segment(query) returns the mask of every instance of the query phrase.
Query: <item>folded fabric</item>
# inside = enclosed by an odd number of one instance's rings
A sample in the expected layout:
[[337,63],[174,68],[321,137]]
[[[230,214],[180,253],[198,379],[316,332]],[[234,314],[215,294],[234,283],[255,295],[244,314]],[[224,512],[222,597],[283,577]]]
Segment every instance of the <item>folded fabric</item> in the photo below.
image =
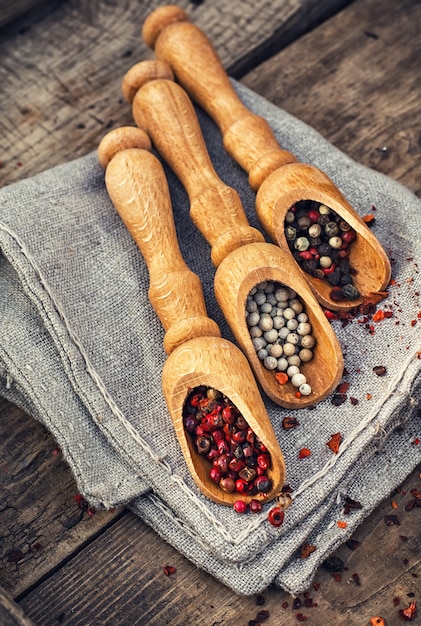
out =
[[[50,428],[71,467],[82,493],[95,506],[108,507],[126,503],[186,556],[240,593],[253,594],[274,582],[296,594],[307,586],[321,560],[353,531],[358,523],[421,461],[420,447],[412,444],[419,435],[418,394],[420,382],[421,350],[418,326],[420,281],[417,260],[420,256],[420,200],[399,184],[352,161],[309,127],[237,83],[233,83],[245,105],[268,120],[283,147],[294,153],[301,161],[316,165],[330,176],[361,215],[375,211],[376,219],[373,229],[393,262],[393,281],[388,298],[379,306],[391,316],[377,322],[362,317],[333,324],[345,356],[347,391],[340,406],[329,397],[312,409],[294,411],[300,425],[288,432],[282,428],[282,418],[292,413],[263,398],[285,457],[288,483],[294,491],[294,503],[286,512],[284,524],[277,530],[267,522],[268,503],[261,514],[238,515],[232,509],[212,502],[200,493],[187,470],[161,391],[161,372],[165,359],[162,343],[164,332],[147,298],[149,280],[146,265],[107,196],[103,172],[95,153],[0,190],[0,278],[2,293],[0,308],[0,392]],[[176,177],[167,169],[180,247],[188,265],[202,280],[208,312],[228,340],[235,341],[215,302],[209,246],[190,221],[188,199]],[[203,112],[198,112],[210,156],[222,180],[238,190],[251,224],[258,228],[253,196],[246,175],[224,151],[218,129]],[[362,508],[347,515],[347,529],[337,527],[345,495],[360,501]],[[297,559],[297,551],[306,540],[318,547],[308,559]],[[339,431],[343,439],[337,455],[326,444]],[[312,455],[299,459],[299,451],[306,447]],[[381,365],[383,377],[373,373]]]

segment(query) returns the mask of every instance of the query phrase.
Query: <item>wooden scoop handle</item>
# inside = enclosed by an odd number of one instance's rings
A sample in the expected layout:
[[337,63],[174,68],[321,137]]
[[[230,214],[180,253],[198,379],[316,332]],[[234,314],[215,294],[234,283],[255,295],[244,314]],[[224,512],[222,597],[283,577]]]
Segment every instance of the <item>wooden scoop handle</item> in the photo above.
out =
[[[212,261],[216,267],[233,250],[246,244],[265,241],[263,235],[249,224],[237,191],[225,184],[218,176],[211,162],[193,105],[185,91],[171,80],[157,78],[159,71],[155,61],[145,61],[134,66],[125,77],[123,83],[123,93],[129,100],[132,98],[133,115],[137,125],[148,133],[156,149],[169,164],[184,186],[189,196],[191,217],[212,248]],[[136,94],[136,85],[141,85]]]
[[144,24],[142,31],[143,38],[147,45],[155,49],[156,58],[169,64],[179,82],[186,90],[214,120],[219,127],[223,136],[224,146],[227,151],[249,175],[249,182],[253,189],[257,190],[270,173],[288,163],[297,162],[296,158],[289,152],[281,148],[268,123],[261,117],[250,112],[240,101],[212,45],[204,33],[196,26],[190,23],[188,15],[181,8],[170,5],[159,8],[149,15]]
[[203,336],[221,337],[219,327],[207,315],[200,279],[185,264],[178,245],[168,186],[162,166],[156,157],[150,153],[150,140],[141,129],[130,127],[124,127],[112,131],[102,140],[98,149],[99,160],[106,169],[105,181],[108,193],[116,209],[139,248],[148,267],[150,278],[149,298],[165,330],[164,349],[168,355],[178,346],[190,339]]

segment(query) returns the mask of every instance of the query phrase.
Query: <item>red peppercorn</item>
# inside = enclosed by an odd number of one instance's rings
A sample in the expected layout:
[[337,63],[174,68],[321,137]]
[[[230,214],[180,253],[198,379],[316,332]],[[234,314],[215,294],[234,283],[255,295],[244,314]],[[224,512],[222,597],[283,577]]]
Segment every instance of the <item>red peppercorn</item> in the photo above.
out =
[[210,478],[214,483],[218,484],[222,477],[222,474],[219,468],[215,467],[212,467],[210,470],[209,474]]
[[254,499],[252,499],[249,505],[250,511],[254,513],[257,513],[261,511],[262,509],[262,505],[258,500]]
[[238,414],[237,410],[232,406],[226,406],[222,411],[222,415],[223,421],[227,424],[234,424],[237,418]]
[[241,514],[245,513],[247,509],[247,503],[241,500],[237,500],[234,504],[233,507],[236,512]]
[[256,478],[254,484],[258,492],[265,493],[269,492],[271,487],[271,482],[270,480],[267,476],[263,475]]
[[249,428],[247,423],[245,419],[242,415],[238,415],[237,419],[235,423],[236,427],[241,430],[245,430],[247,435],[248,428]]
[[332,274],[334,271],[336,266],[333,262],[332,265],[328,268],[323,268],[323,272],[325,276]]
[[229,468],[233,471],[238,473],[241,470],[245,467],[245,461],[240,459],[234,458],[229,462]]
[[356,234],[354,230],[350,230],[346,232],[344,232],[342,233],[341,238],[343,242],[348,244],[354,240],[356,236]]
[[269,469],[271,463],[270,456],[267,454],[261,454],[257,456],[257,462],[260,467],[266,470]]
[[307,215],[313,223],[316,223],[318,220],[320,216],[320,214],[318,211],[314,210],[309,210],[311,211],[308,211]]
[[229,446],[225,439],[222,439],[217,442],[217,447],[219,454],[227,454],[229,451]]
[[244,493],[247,492],[248,487],[248,483],[246,480],[239,478],[241,479],[237,479],[235,486],[236,491],[240,493]]
[[276,527],[278,527],[282,525],[284,520],[284,511],[279,507],[274,507],[269,511],[268,516],[268,520],[270,524]]
[[212,446],[206,457],[208,460],[212,461],[219,456],[219,452],[217,448],[213,446]]
[[303,259],[304,260],[310,260],[312,257],[313,256],[310,250],[308,250],[310,249],[299,252],[299,257]]
[[238,430],[232,434],[232,438],[235,442],[240,443],[244,443],[246,439],[246,432],[243,430]]
[[216,429],[212,434],[215,444],[222,440],[224,440],[224,434],[222,430],[223,429]]

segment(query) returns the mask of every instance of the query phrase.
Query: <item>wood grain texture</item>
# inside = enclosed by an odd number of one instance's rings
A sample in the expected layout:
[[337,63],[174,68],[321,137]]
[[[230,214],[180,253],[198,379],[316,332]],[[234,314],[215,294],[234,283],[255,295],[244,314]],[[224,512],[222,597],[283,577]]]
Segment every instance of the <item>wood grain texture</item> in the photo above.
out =
[[[241,102],[230,83],[216,52],[203,31],[188,21],[188,15],[179,11],[174,15],[173,7],[161,7],[149,16],[144,24],[143,35],[145,41],[152,43],[158,59],[169,64],[175,76],[193,99],[208,112],[217,124],[222,134],[225,149],[249,175],[249,181],[253,189],[257,190],[256,207],[260,222],[271,239],[289,253],[289,247],[285,237],[285,215],[292,205],[304,199],[314,200],[330,207],[354,228],[358,238],[351,247],[350,261],[357,274],[355,284],[361,295],[359,299],[336,302],[330,297],[331,285],[307,275],[312,290],[323,306],[336,310],[349,310],[362,303],[364,298],[375,292],[384,291],[389,282],[391,273],[390,263],[384,250],[370,230],[326,174],[304,163],[297,163],[295,157],[281,148],[267,122],[259,116],[252,114]],[[297,272],[298,264],[293,263],[289,271]],[[165,136],[171,127],[167,124]],[[162,114],[157,120],[158,127]]]
[[25,616],[22,610],[5,591],[5,590],[0,587],[0,623],[4,626],[34,626],[33,622]]
[[[262,609],[269,610],[268,626],[291,626],[299,622],[296,617],[299,612],[307,617],[306,624],[313,626],[325,626],[330,623],[340,626],[369,626],[371,616],[381,615],[389,626],[396,626],[401,623],[398,610],[409,605],[412,593],[419,599],[421,574],[419,525],[421,508],[408,513],[403,511],[411,488],[420,486],[419,472],[414,472],[402,486],[406,494],[397,497],[399,509],[395,511],[391,506],[392,498],[387,499],[365,522],[354,535],[362,544],[354,551],[344,545],[334,554],[342,560],[344,569],[335,576],[321,567],[315,578],[318,588],[311,587],[306,598],[302,593],[298,598],[297,608],[293,609],[294,599],[282,590],[270,588],[262,594],[264,605],[258,605],[258,597],[239,597],[213,578],[199,570],[131,514],[127,514],[89,546],[19,602],[25,612],[37,624],[52,626],[60,621],[67,626],[85,626],[91,624],[122,626],[133,624],[140,626],[175,626],[246,625]],[[385,526],[383,516],[393,511],[399,515],[401,526]],[[165,565],[175,566],[176,572],[167,578],[163,571]],[[359,574],[360,585],[356,584],[353,574]],[[394,606],[393,599],[399,598],[399,606]],[[400,536],[407,536],[409,541],[403,542]],[[86,581],[81,592],[81,580]]]
[[[301,609],[292,610],[292,597],[277,589],[267,589],[264,607],[256,606],[256,598],[241,598],[190,563],[132,515],[103,512],[77,521],[80,512],[73,498],[77,491],[69,470],[58,455],[52,455],[56,443],[41,426],[5,401],[0,401],[1,482],[7,486],[8,504],[0,503],[0,527],[8,530],[1,542],[2,583],[36,624],[129,624],[176,625],[247,624],[262,607],[271,611],[267,626],[290,626],[297,623],[296,613],[304,613],[310,626],[368,626],[373,615],[382,615],[388,626],[402,623],[397,612],[421,595],[421,563],[420,508],[404,512],[410,488],[421,490],[420,467],[404,483],[405,494],[393,494],[353,534],[362,544],[353,552],[345,545],[336,551],[346,565],[339,582],[321,567],[316,576],[320,590],[309,590],[316,607],[306,608],[301,594]],[[387,173],[421,195],[419,102],[421,98],[419,65],[421,4],[416,1],[356,0],[346,10],[291,45],[269,63],[245,77],[244,82],[313,125],[355,159]],[[159,3],[123,2],[121,10],[105,2],[82,3],[71,0],[22,34],[0,33],[2,91],[0,90],[1,185],[96,149],[108,127],[131,122],[129,107],[120,98],[121,77],[140,55],[139,33],[142,17]],[[211,37],[226,67],[238,67],[257,59],[261,49],[286,43],[292,28],[297,36],[310,11],[287,16],[290,4],[219,2],[205,3],[198,7],[182,3]],[[4,554],[17,547],[25,556],[29,545],[41,538],[46,548],[13,563]],[[388,514],[397,513],[402,525],[388,527],[382,518]],[[166,577],[161,570],[168,563],[177,567],[175,575]],[[351,575],[360,574],[361,586],[357,585]],[[326,3],[314,2],[315,11]],[[63,520],[74,526],[65,529]]]
[[338,147],[356,160],[397,180],[421,197],[421,136],[419,106],[421,75],[419,71],[421,6],[417,0],[405,0],[398,4],[376,0],[368,3],[357,3],[297,42],[244,78],[244,83],[282,108],[311,125]]
[[[111,128],[132,123],[130,108],[121,98],[121,79],[134,62],[152,57],[152,52],[141,42],[140,29],[147,15],[163,3],[158,0],[142,1],[68,0],[40,21],[10,33],[8,27],[0,31],[0,48],[2,88],[0,92],[0,109],[3,113],[0,120],[1,153],[0,186],[35,174],[54,165],[74,159],[96,149],[101,139]],[[240,63],[248,56],[247,67],[255,50],[269,46],[281,49],[288,39],[296,37],[319,21],[320,17],[335,11],[345,4],[345,0],[324,0],[323,5],[315,0],[261,0],[257,3],[229,2],[223,0],[197,5],[186,0],[181,0],[179,4],[191,13],[198,24],[205,28],[228,68]]]
[[78,492],[74,479],[53,438],[43,426],[6,401],[0,398],[1,459],[0,490],[1,494],[0,513],[1,540],[0,547],[0,583],[6,591],[14,595],[19,594],[32,583],[49,572],[54,565],[67,558],[90,537],[112,521],[120,512],[99,511],[91,518],[79,506],[75,498]]
[[[273,486],[267,496],[270,500],[281,492],[285,478],[284,459],[249,365],[238,348],[220,337],[220,330],[216,323],[208,318],[200,279],[186,265],[179,249],[168,186],[162,165],[155,156],[145,149],[149,147],[148,138],[140,128],[124,127],[110,132],[101,143],[98,150],[101,162],[108,162],[108,152],[115,153],[107,165],[105,179],[107,190],[116,209],[139,248],[147,264],[150,278],[149,298],[166,332],[164,347],[169,356],[162,371],[162,385],[167,404],[181,448],[194,479],[202,492],[214,501],[231,506],[239,498],[238,493],[226,493],[209,478],[210,462],[199,454],[191,438],[184,430],[183,410],[189,391],[201,385],[217,389],[232,401],[268,450],[273,461],[269,474]],[[244,499],[250,502],[251,496]]]

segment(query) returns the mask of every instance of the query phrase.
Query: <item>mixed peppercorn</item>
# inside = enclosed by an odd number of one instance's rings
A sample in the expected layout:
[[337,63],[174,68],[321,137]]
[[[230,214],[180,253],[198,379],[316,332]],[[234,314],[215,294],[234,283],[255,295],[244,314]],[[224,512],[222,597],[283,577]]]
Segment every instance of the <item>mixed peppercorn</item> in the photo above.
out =
[[275,377],[281,385],[289,380],[299,391],[302,396],[310,396],[311,388],[300,368],[302,364],[310,361],[313,357],[313,351],[316,341],[312,333],[312,328],[302,303],[293,290],[280,283],[273,281],[265,281],[254,287],[248,295],[246,305],[246,320],[251,338],[258,357],[266,369],[278,372]]
[[238,409],[220,391],[209,387],[201,386],[193,389],[188,395],[183,410],[183,421],[185,429],[193,439],[197,453],[209,459],[209,478],[224,491],[229,493],[236,492],[248,496],[264,497],[272,488],[272,482],[268,475],[271,464],[270,454],[265,446],[256,435]]
[[354,300],[359,298],[360,294],[353,282],[353,276],[357,273],[350,265],[349,258],[350,246],[356,236],[355,230],[335,212],[325,205],[312,200],[302,200],[290,208],[285,216],[285,236],[291,252],[303,271],[319,279],[326,279],[332,287],[330,296],[333,301]]

